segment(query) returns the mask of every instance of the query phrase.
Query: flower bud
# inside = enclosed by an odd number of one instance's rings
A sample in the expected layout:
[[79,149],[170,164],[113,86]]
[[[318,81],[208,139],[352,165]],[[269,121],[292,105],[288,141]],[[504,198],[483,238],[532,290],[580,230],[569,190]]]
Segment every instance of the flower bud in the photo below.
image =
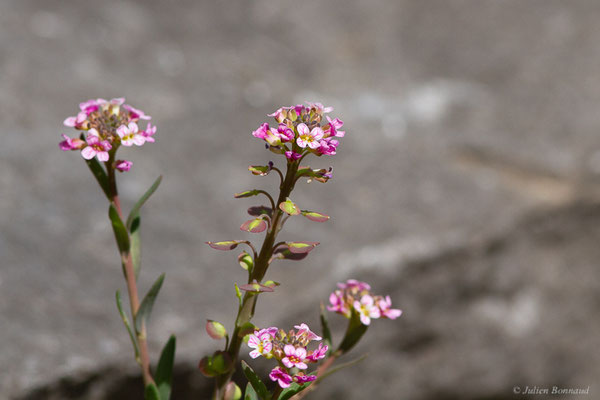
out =
[[217,340],[219,340],[227,336],[227,332],[226,329],[223,324],[220,323],[216,321],[211,320],[207,320],[206,325],[206,331],[211,338]]
[[241,389],[232,381],[227,384],[227,385],[225,389],[224,398],[224,400],[237,400],[241,399],[242,395]]

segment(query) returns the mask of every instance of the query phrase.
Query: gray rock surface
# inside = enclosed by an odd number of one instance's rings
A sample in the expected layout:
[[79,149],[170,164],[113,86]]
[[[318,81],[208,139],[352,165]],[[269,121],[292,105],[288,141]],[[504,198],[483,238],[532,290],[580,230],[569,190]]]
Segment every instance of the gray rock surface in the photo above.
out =
[[[378,292],[388,292],[405,313],[398,321],[375,324],[358,350],[371,354],[363,366],[340,373],[312,396],[316,398],[419,398],[454,399],[512,398],[513,385],[596,385],[598,375],[598,217],[600,162],[600,82],[597,77],[600,5],[594,1],[352,1],[310,2],[274,1],[212,2],[107,1],[101,2],[6,0],[0,3],[0,290],[0,385],[4,396],[20,398],[38,386],[56,387],[63,377],[82,383],[110,368],[107,378],[136,373],[128,341],[114,306],[114,290],[124,288],[102,196],[78,155],[61,153],[57,147],[64,117],[74,114],[78,103],[90,97],[121,97],[151,114],[159,130],[156,143],[127,153],[135,163],[132,171],[119,177],[123,202],[129,207],[160,173],[166,179],[143,213],[144,264],[139,284],[146,289],[163,270],[168,274],[149,329],[153,357],[171,333],[179,335],[178,359],[185,377],[202,355],[216,347],[202,331],[206,317],[231,324],[235,303],[230,284],[244,279],[233,255],[210,250],[203,241],[245,237],[238,229],[251,202],[232,199],[232,193],[257,186],[274,189],[274,180],[249,176],[246,165],[274,158],[249,133],[278,106],[312,99],[332,105],[348,127],[337,157],[310,161],[314,167],[334,165],[335,179],[326,184],[299,185],[293,200],[333,216],[327,225],[298,220],[285,225],[287,238],[322,242],[302,264],[280,263],[269,275],[284,284],[277,293],[261,301],[256,323],[290,325],[300,319],[316,326],[318,305],[338,281],[353,277],[368,279]],[[104,398],[99,378],[71,398]],[[364,383],[348,389],[348,381]],[[189,380],[203,386],[202,377]]]

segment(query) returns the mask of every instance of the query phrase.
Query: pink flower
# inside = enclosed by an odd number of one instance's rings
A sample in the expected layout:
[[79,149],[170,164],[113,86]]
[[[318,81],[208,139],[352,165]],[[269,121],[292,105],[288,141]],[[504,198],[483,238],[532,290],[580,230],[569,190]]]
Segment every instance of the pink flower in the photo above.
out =
[[94,112],[98,110],[100,105],[97,100],[92,99],[88,100],[88,101],[80,103],[79,106],[82,112],[86,112],[84,113],[89,116],[92,112]]
[[151,116],[147,115],[142,111],[131,106],[127,104],[123,105],[123,109],[124,108],[128,111],[129,111],[130,118],[133,120],[141,119],[146,120],[150,120]]
[[359,281],[354,279],[350,279],[345,283],[338,283],[337,286],[341,289],[351,289],[355,288],[361,291],[363,290],[367,290],[367,291],[371,289],[371,287],[368,283]]
[[115,168],[121,172],[125,172],[130,170],[133,164],[131,161],[125,160],[117,160],[115,164]]
[[300,384],[313,381],[317,379],[317,376],[315,375],[310,375],[298,374],[293,377],[293,379],[294,381]]
[[323,139],[319,142],[320,146],[318,149],[318,153],[325,155],[335,155],[336,153],[336,149],[339,143],[338,140],[328,137]]
[[267,114],[267,116],[274,117],[277,122],[281,122],[286,118],[286,114],[287,114],[283,107],[281,108],[278,109],[278,110],[271,114]]
[[105,162],[109,160],[109,156],[108,152],[112,147],[110,143],[106,140],[101,140],[98,135],[98,133],[95,129],[91,129],[86,138],[87,147],[83,148],[81,152],[82,157],[87,160],[90,160],[96,156],[100,162]]
[[309,107],[311,108],[315,108],[320,114],[327,113],[333,111],[333,107],[326,107],[322,104],[318,102],[313,103],[311,102],[306,102]]
[[83,124],[87,119],[88,113],[87,115],[85,111],[81,111],[75,116],[69,117],[64,120],[63,124],[68,127],[73,127],[77,129],[82,128]]
[[156,133],[157,127],[152,125],[151,123],[148,123],[146,128],[145,131],[141,132],[141,134],[145,139],[146,142],[154,143],[156,141],[155,140],[152,136]]
[[322,129],[318,126],[310,130],[306,124],[300,123],[297,127],[298,132],[299,136],[296,141],[299,147],[304,148],[308,147],[314,149],[320,147],[319,140],[323,137],[324,133]]
[[302,156],[301,154],[291,151],[285,151],[285,157],[292,160],[297,160],[301,158]]
[[331,136],[344,137],[345,133],[344,131],[339,131],[338,129],[342,127],[344,123],[338,118],[332,119],[328,116],[326,116],[327,119],[329,123],[326,127],[324,131],[326,135],[327,136]]
[[349,318],[351,314],[351,312],[346,303],[343,292],[340,290],[336,290],[330,294],[329,300],[331,305],[327,306],[327,310],[339,313]]
[[380,310],[381,315],[386,318],[394,320],[399,317],[402,313],[402,311],[398,309],[391,309],[391,299],[389,295],[384,298],[382,297],[378,298],[377,304]]
[[305,348],[301,347],[297,348],[289,344],[284,346],[284,352],[286,356],[281,361],[287,368],[291,368],[295,367],[299,369],[308,369],[307,364],[304,362],[307,356],[307,352]]
[[272,381],[277,381],[280,387],[285,388],[289,387],[292,382],[292,377],[285,371],[280,367],[278,367],[280,366],[276,367],[270,372],[269,376]]
[[288,125],[282,123],[278,126],[277,130],[277,134],[280,138],[282,142],[289,142],[293,141],[295,135],[294,134],[293,130],[287,126]]
[[60,142],[59,144],[59,148],[64,151],[81,149],[81,148],[86,145],[84,141],[78,138],[74,138],[72,139],[64,134],[60,135],[66,140]]
[[134,144],[138,146],[142,146],[145,141],[145,137],[137,131],[139,130],[138,126],[135,122],[131,122],[127,125],[122,125],[117,129],[117,133],[121,139],[121,144],[128,147]]
[[293,326],[298,330],[298,336],[303,335],[305,334],[308,340],[314,340],[318,341],[323,339],[322,338],[311,331],[307,324],[303,323],[300,325]]
[[263,329],[263,330],[255,332],[254,334],[251,334],[248,340],[248,347],[255,349],[248,354],[253,358],[257,358],[261,355],[265,356],[269,356],[273,347],[272,342],[273,337],[268,331]]
[[269,133],[269,127],[268,123],[263,123],[258,129],[252,132],[252,135],[257,138],[261,139],[265,139],[267,134],[268,131]]
[[320,359],[324,358],[326,355],[328,350],[328,346],[321,343],[320,343],[318,348],[309,355],[308,355],[306,359],[312,361],[312,362],[316,362]]
[[369,325],[372,318],[375,319],[380,317],[381,315],[379,307],[375,303],[373,297],[369,295],[363,295],[359,301],[355,300],[353,305],[355,310],[359,313],[361,322],[365,325]]
[[123,104],[125,100],[125,98],[114,98],[109,101],[104,100],[106,99],[99,98],[96,100],[99,105],[103,105],[108,104],[115,105],[119,106]]

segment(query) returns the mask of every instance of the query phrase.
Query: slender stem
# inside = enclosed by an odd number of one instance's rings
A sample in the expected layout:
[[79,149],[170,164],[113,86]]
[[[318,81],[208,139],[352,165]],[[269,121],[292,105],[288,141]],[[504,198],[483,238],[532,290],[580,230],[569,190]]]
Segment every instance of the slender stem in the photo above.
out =
[[272,166],[272,170],[274,170],[279,174],[280,180],[280,184],[282,184],[284,180],[283,174],[282,174],[281,170],[277,169],[279,168],[273,167]]
[[[290,194],[293,189],[296,182],[296,174],[299,164],[296,162],[291,162],[287,164],[286,175],[281,182],[278,200],[273,209],[271,225],[265,237],[263,244],[259,253],[255,260],[254,267],[251,274],[249,274],[248,283],[254,280],[261,282],[265,275],[269,265],[273,251],[273,247],[278,233],[281,227],[280,224],[284,212],[275,206],[283,202]],[[234,366],[237,362],[239,353],[242,342],[242,339],[239,334],[241,326],[252,319],[255,309],[258,296],[247,292],[244,296],[236,318],[235,326],[227,351],[230,355]],[[233,375],[233,369],[227,373],[216,377],[217,383],[217,387],[215,393],[216,398],[220,399],[221,394]]]
[[[124,269],[130,303],[131,313],[134,320],[140,305],[137,286],[131,254],[128,250],[128,252],[121,253],[121,258]],[[144,384],[147,385],[154,382],[150,370],[150,361],[146,335],[146,329],[145,324],[142,324],[142,329],[137,335],[137,339],[140,356],[140,360],[143,376]],[[114,205],[122,221],[123,215],[119,199],[116,183],[114,168],[112,166],[113,162],[112,157],[106,164],[107,169],[111,196],[110,200]]]
[[263,190],[258,190],[258,193],[264,194],[269,200],[271,205],[271,208],[274,209],[275,209],[275,206],[274,201],[270,194],[267,192]]

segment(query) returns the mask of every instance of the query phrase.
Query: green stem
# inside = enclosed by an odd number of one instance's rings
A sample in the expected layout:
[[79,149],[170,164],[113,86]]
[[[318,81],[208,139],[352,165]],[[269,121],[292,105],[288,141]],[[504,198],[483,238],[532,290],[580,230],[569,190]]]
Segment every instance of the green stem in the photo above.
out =
[[[126,280],[132,317],[134,320],[140,304],[137,286],[131,254],[129,251],[120,254]],[[139,357],[145,386],[154,382],[150,370],[150,361],[146,335],[146,328],[144,323],[140,332],[136,337],[140,354]],[[114,205],[122,221],[123,215],[119,199],[116,182],[115,171],[113,166],[114,162],[114,153],[111,153],[109,161],[106,162],[107,173],[109,184],[110,196],[110,200]]]
[[[273,253],[273,248],[277,235],[281,229],[280,222],[284,213],[277,207],[291,194],[296,182],[296,174],[299,166],[298,162],[288,162],[285,178],[281,182],[278,200],[273,209],[271,226],[266,235],[262,246],[257,258],[256,257],[252,273],[249,275],[248,284],[254,280],[261,282],[265,275],[269,266],[269,262]],[[236,318],[235,328],[231,336],[231,340],[226,350],[230,355],[234,366],[237,362],[239,353],[243,338],[239,336],[241,326],[250,321],[253,317],[258,296],[247,292],[244,296]],[[234,368],[227,373],[216,378],[217,382],[215,392],[215,398],[220,399],[225,388],[234,373]]]

